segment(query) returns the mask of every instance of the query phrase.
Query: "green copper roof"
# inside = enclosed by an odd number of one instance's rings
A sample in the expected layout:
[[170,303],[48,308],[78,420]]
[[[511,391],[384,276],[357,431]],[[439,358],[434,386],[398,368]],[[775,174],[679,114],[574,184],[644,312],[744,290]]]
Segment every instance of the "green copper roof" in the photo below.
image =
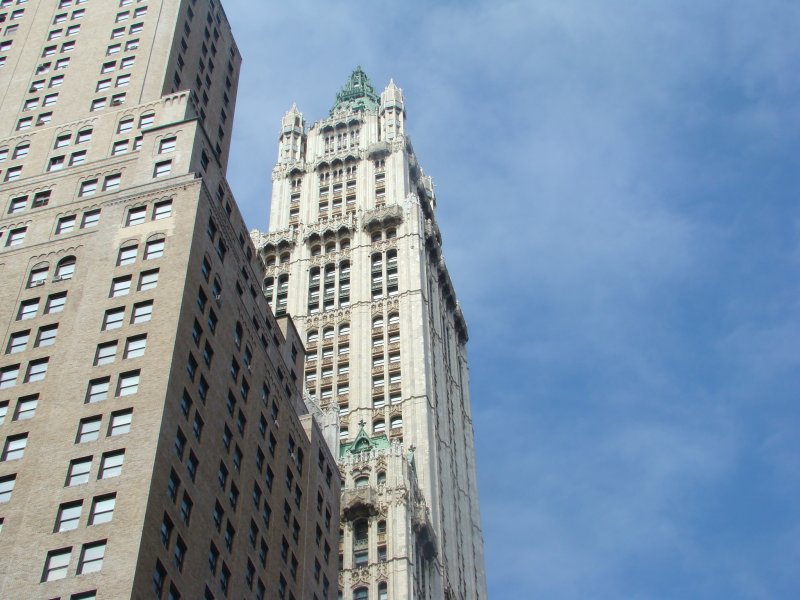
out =
[[354,112],[362,110],[372,111],[376,111],[379,105],[380,97],[376,93],[367,76],[359,65],[353,72],[350,77],[336,97],[336,101],[330,112],[331,117],[335,113],[344,110],[348,112]]
[[383,449],[388,448],[390,444],[386,435],[378,435],[371,438],[365,432],[364,427],[366,423],[363,420],[358,423],[360,428],[355,440],[351,443],[340,444],[340,458],[350,454],[356,454],[369,451],[375,449]]

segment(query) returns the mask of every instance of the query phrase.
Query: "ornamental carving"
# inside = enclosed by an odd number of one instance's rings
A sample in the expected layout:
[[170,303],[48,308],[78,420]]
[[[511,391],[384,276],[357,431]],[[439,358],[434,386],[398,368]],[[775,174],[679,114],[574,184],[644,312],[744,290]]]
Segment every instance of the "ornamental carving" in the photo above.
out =
[[374,225],[386,226],[403,222],[403,210],[399,205],[393,204],[364,211],[362,218],[364,230]]

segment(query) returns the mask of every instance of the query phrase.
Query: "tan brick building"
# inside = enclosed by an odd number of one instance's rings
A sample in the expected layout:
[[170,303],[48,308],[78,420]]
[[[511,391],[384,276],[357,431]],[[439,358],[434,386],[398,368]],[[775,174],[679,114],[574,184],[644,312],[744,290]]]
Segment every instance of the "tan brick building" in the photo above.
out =
[[0,9],[0,321],[3,330],[0,363],[0,597],[5,599],[216,598],[333,598],[336,593],[340,478],[318,423],[303,401],[304,346],[290,319],[274,319],[260,290],[264,272],[225,179],[240,60],[224,11],[215,0],[1,0]]

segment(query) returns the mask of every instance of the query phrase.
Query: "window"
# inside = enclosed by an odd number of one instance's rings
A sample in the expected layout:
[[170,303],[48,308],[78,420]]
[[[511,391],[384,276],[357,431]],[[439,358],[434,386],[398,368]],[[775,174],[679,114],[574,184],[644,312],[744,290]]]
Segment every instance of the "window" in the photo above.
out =
[[127,118],[123,119],[118,123],[117,133],[123,133],[128,132],[132,130],[134,125],[134,120],[131,116]]
[[117,155],[125,154],[128,150],[128,140],[122,140],[114,143],[112,149],[112,155],[116,156]]
[[5,477],[0,477],[0,503],[6,503],[10,501],[11,497],[14,488],[16,477],[16,473]]
[[87,391],[86,399],[86,403],[93,403],[105,400],[108,396],[110,381],[109,377],[104,377],[90,381]]
[[20,303],[18,312],[17,313],[17,321],[23,321],[26,319],[33,319],[39,310],[39,299],[36,298],[32,300],[24,300]]
[[86,130],[79,131],[76,137],[75,143],[78,144],[88,142],[91,140],[93,129],[84,129]]
[[134,40],[129,40],[125,45],[125,50],[126,52],[131,51],[138,49],[139,44],[139,40],[137,39],[132,39]]
[[165,240],[163,238],[157,239],[149,240],[146,244],[144,259],[147,260],[159,258],[163,256],[165,244]]
[[118,256],[117,265],[122,266],[134,263],[135,262],[138,250],[138,245],[134,243],[121,247]]
[[9,208],[8,213],[13,214],[25,210],[27,203],[27,196],[24,196],[12,199]]
[[160,202],[155,204],[153,212],[153,220],[157,220],[166,218],[171,217],[172,213],[172,200]]
[[154,172],[153,177],[160,177],[165,176],[170,174],[172,166],[172,160],[162,161],[155,164]]
[[82,549],[77,571],[77,575],[101,571],[106,548],[106,540],[89,544],[85,544]]
[[103,191],[111,191],[119,189],[121,179],[121,175],[116,174],[105,177],[103,187]]
[[131,56],[130,57],[126,57],[121,60],[120,63],[120,69],[127,69],[132,67],[135,61],[135,57]]
[[147,335],[141,335],[139,336],[131,337],[127,339],[123,359],[129,359],[143,356],[145,352],[147,340]]
[[124,450],[105,453],[102,458],[98,475],[98,479],[106,479],[116,477],[120,475],[124,461]]
[[143,291],[155,288],[157,286],[159,274],[159,269],[154,269],[147,271],[141,273],[139,279],[138,290]]
[[13,333],[10,337],[6,351],[7,355],[24,351],[27,345],[30,335],[30,330]]
[[20,144],[16,146],[12,158],[15,159],[19,159],[28,156],[30,145],[26,143],[24,144]]
[[140,373],[138,370],[120,374],[117,391],[117,396],[125,396],[137,393],[140,380]]
[[28,366],[25,378],[25,383],[31,383],[44,380],[47,372],[49,358],[45,358],[34,361],[31,361]]
[[88,483],[91,466],[92,456],[72,460],[70,463],[66,483],[67,486],[74,486]]
[[19,364],[1,368],[0,371],[0,389],[12,387],[16,385],[16,381],[19,373]]
[[103,321],[102,330],[109,330],[122,327],[124,316],[124,308],[108,309],[105,313]]
[[139,128],[149,127],[153,125],[155,117],[155,113],[147,113],[149,114],[141,115],[139,123]]
[[96,366],[113,363],[116,356],[117,344],[116,340],[111,342],[101,343],[97,347],[94,364]]
[[[55,156],[51,158],[49,163],[47,163],[47,172],[58,171],[64,168],[64,156]],[[56,233],[64,233],[60,231],[56,231]],[[59,221],[59,225],[61,224]]]
[[67,296],[67,292],[61,292],[59,293],[49,295],[45,307],[45,314],[52,314],[61,312],[64,308]]
[[32,208],[39,208],[45,206],[49,203],[50,195],[50,190],[46,191],[35,193],[32,203]]
[[83,151],[75,152],[70,155],[70,159],[69,163],[71,167],[77,165],[84,163],[86,159],[87,152],[85,150]]
[[69,256],[71,257],[66,257],[60,260],[55,271],[54,281],[62,281],[71,279],[73,277],[76,263],[75,257]]
[[106,96],[101,98],[97,98],[93,100],[90,106],[90,111],[98,111],[104,109],[106,105]]
[[79,196],[83,197],[91,195],[95,193],[97,189],[97,185],[98,181],[96,179],[92,179],[81,182],[79,190]]
[[57,336],[58,328],[58,324],[54,324],[52,325],[40,327],[35,342],[35,347],[46,347],[54,344]]
[[159,142],[159,154],[173,152],[176,148],[176,137],[172,136],[174,137],[164,138]]
[[95,226],[99,223],[100,213],[100,209],[94,209],[84,213],[81,226],[83,228],[90,228]]
[[54,528],[54,532],[63,532],[77,529],[82,511],[82,501],[62,503],[59,508],[56,521]]
[[28,229],[25,227],[10,230],[6,242],[6,246],[11,247],[22,244],[24,241],[27,230]]
[[156,597],[157,598],[161,598],[166,577],[166,572],[160,561],[157,560],[152,579],[153,587],[153,591]]
[[131,322],[135,324],[146,322],[150,320],[152,315],[153,305],[153,301],[149,301],[135,304]]
[[89,525],[99,525],[113,521],[113,515],[115,507],[116,498],[116,494],[109,494],[93,498],[89,520]]
[[129,294],[130,289],[132,277],[130,274],[126,276],[118,277],[113,279],[111,288],[110,297],[117,297]]
[[110,56],[120,52],[122,47],[121,48],[121,44],[117,43],[118,44],[113,44],[108,46],[107,48],[106,55]]
[[44,582],[54,581],[66,578],[68,568],[71,558],[71,547],[66,549],[53,550],[48,552],[41,580]]
[[141,207],[131,208],[128,212],[126,220],[126,226],[132,226],[141,224],[145,222],[146,218],[146,207],[142,206]]
[[13,436],[9,436],[6,440],[0,460],[5,461],[9,461],[23,459],[28,439],[28,433]]
[[76,439],[76,443],[85,443],[98,440],[102,418],[99,416],[83,418],[79,423],[78,433]]
[[19,421],[28,420],[34,417],[38,403],[38,395],[31,395],[19,399],[14,420]]

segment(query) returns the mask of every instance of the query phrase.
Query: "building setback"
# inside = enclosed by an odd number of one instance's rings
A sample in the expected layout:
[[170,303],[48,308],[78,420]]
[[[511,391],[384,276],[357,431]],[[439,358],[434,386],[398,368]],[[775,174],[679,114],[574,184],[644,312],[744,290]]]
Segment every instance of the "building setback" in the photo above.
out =
[[336,595],[340,478],[319,424],[318,409],[303,402],[304,345],[289,317],[274,318],[260,290],[264,272],[225,179],[241,58],[223,10],[215,0],[1,0],[0,9],[0,307],[0,549],[0,597],[5,599],[232,598],[332,599]]
[[379,96],[359,67],[340,91],[329,116],[308,127],[295,105],[282,119],[268,233],[251,232],[265,266],[264,292],[276,314],[291,314],[306,341],[305,388],[320,401],[326,429],[337,429],[332,438],[343,484],[340,543],[340,598],[347,600],[485,599],[486,591],[466,353],[467,328],[443,258],[432,180],[422,172],[406,132],[403,93],[392,81]]

